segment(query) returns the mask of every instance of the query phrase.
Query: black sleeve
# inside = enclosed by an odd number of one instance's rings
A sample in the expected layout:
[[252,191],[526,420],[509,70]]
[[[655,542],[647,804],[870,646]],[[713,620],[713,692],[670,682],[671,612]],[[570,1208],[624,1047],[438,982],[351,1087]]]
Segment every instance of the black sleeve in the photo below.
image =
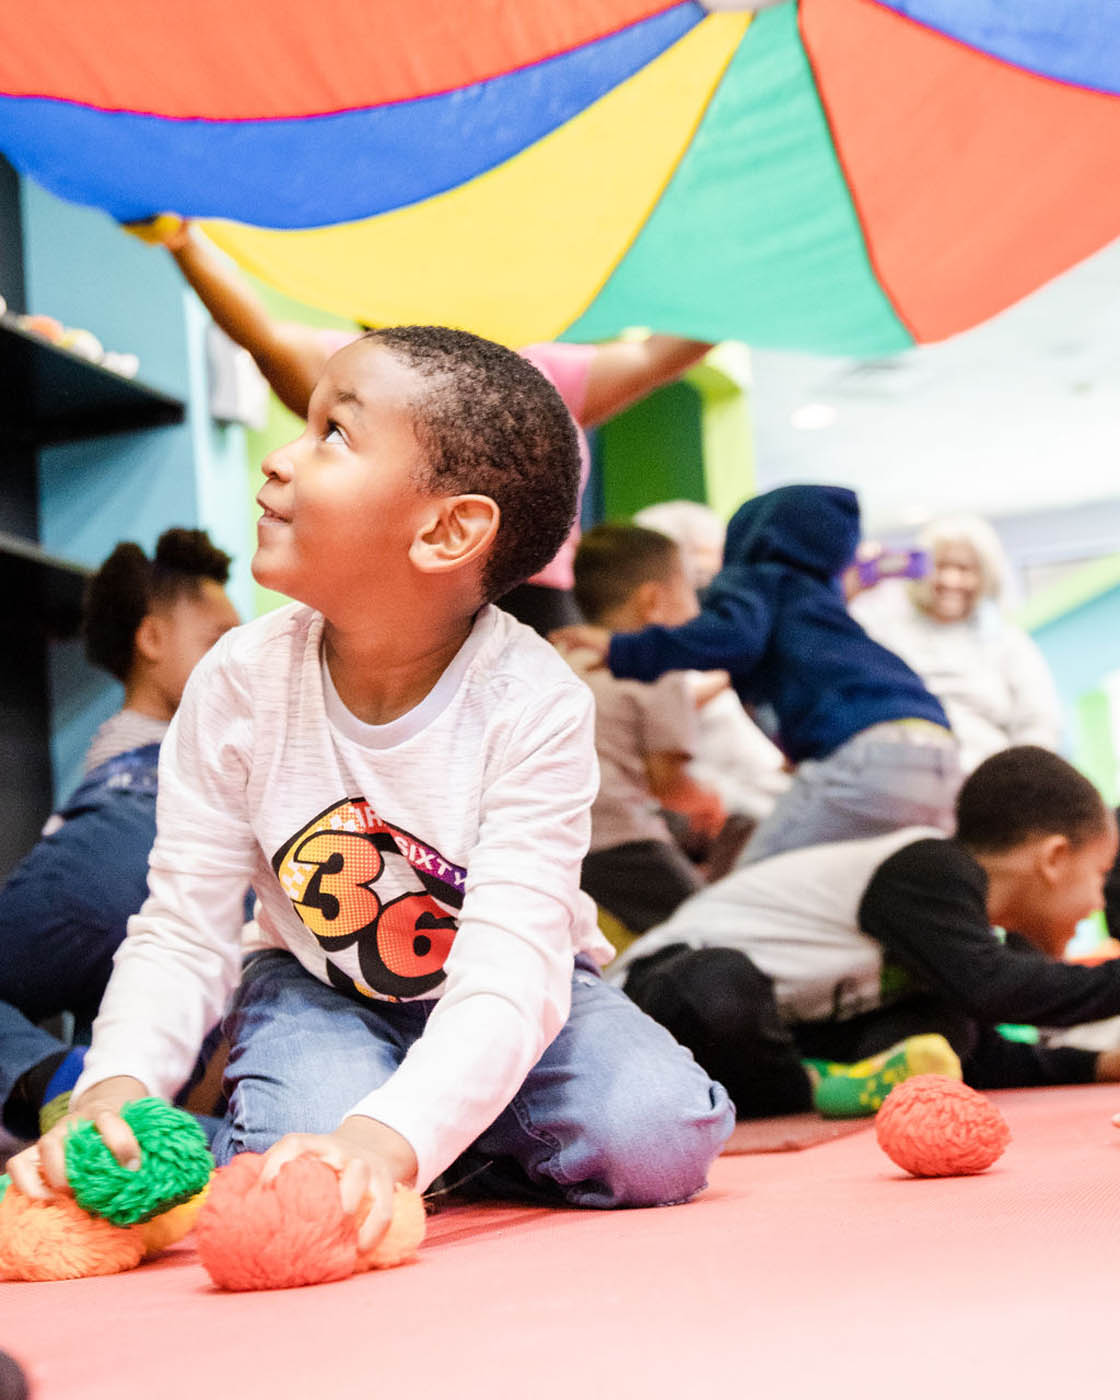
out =
[[922,989],[964,1009],[972,1018],[984,1024],[1019,1023],[1064,1027],[1120,1015],[1120,959],[1093,968],[1055,961],[1018,938],[1005,946],[993,934],[986,911],[986,875],[970,854],[953,840],[925,839],[902,848],[880,866],[867,887],[859,911],[860,930],[880,943],[888,960],[903,969]]
[[[1120,853],[1107,878],[1105,885],[1105,918],[1109,935],[1115,939],[1120,939]],[[1117,819],[1120,820],[1120,810],[1117,810]]]

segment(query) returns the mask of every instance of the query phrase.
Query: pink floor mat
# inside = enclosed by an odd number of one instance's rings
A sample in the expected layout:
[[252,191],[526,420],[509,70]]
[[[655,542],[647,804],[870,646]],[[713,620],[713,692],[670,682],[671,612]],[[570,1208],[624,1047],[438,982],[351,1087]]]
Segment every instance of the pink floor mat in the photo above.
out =
[[1114,1265],[1120,1245],[1120,1135],[1108,1121],[1120,1105],[1116,1088],[1094,1087],[996,1094],[1015,1136],[1003,1160],[982,1177],[929,1181],[907,1179],[882,1155],[869,1131],[843,1137],[814,1151],[725,1157],[714,1165],[710,1190],[688,1207],[603,1214],[520,1208],[455,1208],[435,1217],[419,1263],[322,1287],[267,1294],[223,1295],[212,1289],[188,1244],[132,1274],[69,1283],[0,1285],[0,1345],[25,1360],[37,1400],[195,1400],[210,1396],[302,1400],[405,1396],[457,1400],[683,1400],[712,1395],[790,1400],[970,1400],[1007,1394],[1018,1400],[1112,1393],[1116,1386]]
[[724,1156],[798,1151],[869,1129],[873,1123],[873,1118],[837,1120],[823,1118],[814,1112],[738,1123],[723,1150]]

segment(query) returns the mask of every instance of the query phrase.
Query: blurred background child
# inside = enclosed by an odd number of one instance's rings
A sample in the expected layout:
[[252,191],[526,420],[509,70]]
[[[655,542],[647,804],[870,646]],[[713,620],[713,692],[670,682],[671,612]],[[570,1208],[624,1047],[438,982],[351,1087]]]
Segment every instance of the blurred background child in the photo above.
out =
[[[718,794],[734,827],[739,846],[747,839],[757,824],[771,812],[778,797],[789,788],[790,775],[782,752],[761,732],[735,695],[726,672],[690,672],[690,679],[698,711],[694,754],[687,771],[698,784]],[[655,504],[636,513],[633,522],[667,535],[678,544],[688,578],[700,593],[708,586],[722,565],[726,525],[713,509],[695,501],[679,500]]]
[[[1103,883],[1117,850],[1117,823],[1092,784],[1063,759],[1035,746],[1004,749],[981,765],[960,790],[955,837],[914,827],[883,836],[792,850],[735,871],[687,901],[670,921],[639,939],[612,965],[611,975],[726,1085],[742,1118],[817,1109],[841,1117],[874,1112],[893,1084],[915,1072],[960,1074],[978,1090],[1120,1080],[1120,1052],[1021,1043],[1002,1037],[996,1026],[1008,1023],[1066,1027],[1120,1014],[1120,960],[1089,967],[1059,961],[1079,921],[1103,905]],[[1002,942],[995,927],[1017,929]]]
[[[155,837],[159,748],[192,670],[208,649],[240,620],[225,590],[231,560],[203,531],[174,528],[162,534],[150,559],[136,543],[120,543],[89,582],[82,625],[89,659],[124,685],[123,705],[96,732],[85,758],[86,776],[0,891],[0,1094],[4,1126],[17,1136],[37,1136],[41,1106],[64,1094],[78,1078],[83,1051],[129,917],[139,910],[147,894],[148,857]],[[74,1049],[38,1024],[65,1013],[73,1018]]]
[[649,681],[677,669],[728,670],[736,693],[797,767],[791,787],[752,836],[740,860],[758,860],[787,849],[921,825],[951,829],[953,804],[960,778],[956,744],[941,706],[911,669],[893,653],[871,640],[850,614],[839,578],[853,558],[860,532],[858,500],[850,490],[828,486],[786,486],[745,502],[729,524],[723,567],[705,593],[699,616],[677,628],[654,624],[630,633],[585,625],[565,629],[556,636],[561,645],[583,646],[603,660],[616,677]]
[[[581,879],[582,888],[631,932],[639,933],[664,920],[703,882],[695,866],[678,847],[660,807],[669,806],[688,814],[685,821],[709,842],[718,833],[725,815],[716,795],[698,786],[687,770],[695,746],[696,708],[687,675],[673,671],[652,684],[617,680],[601,667],[582,673],[595,697],[595,741],[600,767],[600,787],[591,811],[592,835]],[[584,535],[575,558],[575,597],[583,616],[612,629],[632,630],[656,622],[671,626],[694,617],[698,609],[694,587],[685,574],[680,550],[667,536],[636,525],[603,524]]]

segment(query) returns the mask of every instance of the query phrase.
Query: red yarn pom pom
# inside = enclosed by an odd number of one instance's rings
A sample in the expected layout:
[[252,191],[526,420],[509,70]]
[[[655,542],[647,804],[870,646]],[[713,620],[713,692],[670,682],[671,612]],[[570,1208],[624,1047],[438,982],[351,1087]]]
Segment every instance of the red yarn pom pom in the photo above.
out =
[[1010,1141],[1010,1132],[1000,1111],[979,1093],[960,1082],[940,1075],[917,1075],[894,1087],[880,1108],[874,1121],[878,1143],[895,1164],[917,1177],[934,1177],[973,1174],[984,1171],[1000,1157]]
[[337,1172],[320,1159],[305,1155],[285,1165],[274,1180],[266,1185],[258,1183],[264,1160],[260,1154],[244,1153],[216,1172],[195,1228],[200,1260],[217,1286],[235,1291],[294,1287],[342,1279],[353,1273],[357,1259],[357,1226],[353,1215],[342,1212]]

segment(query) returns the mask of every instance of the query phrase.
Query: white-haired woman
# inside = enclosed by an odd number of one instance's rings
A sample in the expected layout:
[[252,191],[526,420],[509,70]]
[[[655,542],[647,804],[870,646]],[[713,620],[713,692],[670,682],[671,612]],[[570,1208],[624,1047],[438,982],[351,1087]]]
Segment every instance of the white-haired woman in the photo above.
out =
[[919,533],[917,545],[929,554],[930,566],[926,576],[907,584],[891,580],[862,592],[852,600],[851,612],[874,639],[893,650],[913,668],[942,703],[960,744],[962,769],[967,774],[988,756],[1010,745],[1035,744],[1057,750],[1061,735],[1059,704],[1052,677],[1041,652],[1029,636],[1004,615],[1008,576],[1007,558],[995,530],[979,517],[961,514],[934,521]]

